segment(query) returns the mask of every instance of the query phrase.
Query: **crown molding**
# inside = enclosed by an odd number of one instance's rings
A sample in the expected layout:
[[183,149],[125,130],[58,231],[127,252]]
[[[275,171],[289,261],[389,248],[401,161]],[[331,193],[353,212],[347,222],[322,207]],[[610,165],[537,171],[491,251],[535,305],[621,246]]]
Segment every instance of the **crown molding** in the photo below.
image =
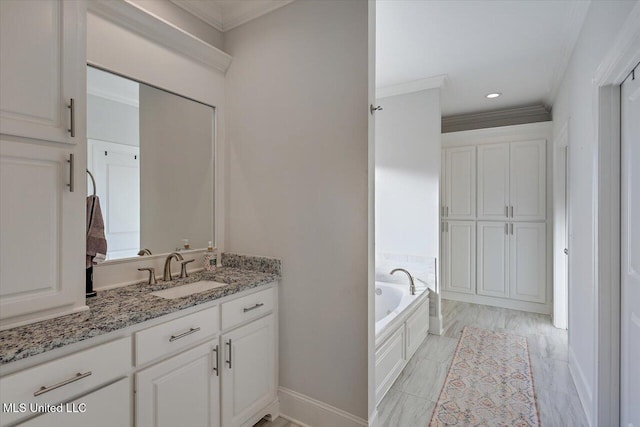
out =
[[403,83],[376,88],[376,97],[377,99],[406,94],[415,92],[443,87],[449,75],[444,74],[423,79],[411,81]]
[[139,100],[124,96],[115,94],[104,90],[93,87],[87,87],[87,94],[118,103],[128,105],[134,107],[139,108]]
[[212,26],[218,30],[224,32],[232,29],[286,5],[293,2],[295,0],[269,0],[237,1],[212,0],[205,2],[198,0],[169,0],[170,2],[183,9]]
[[582,1],[584,0],[574,0],[571,4],[568,21],[564,29],[564,33],[562,39],[564,42],[561,48],[560,57],[556,65],[550,84],[548,98],[547,100],[549,105],[553,104],[569,63],[574,49],[579,37],[592,0]]
[[161,18],[126,0],[92,0],[87,3],[88,12],[104,18],[117,25],[136,33],[208,67],[225,73],[231,63],[232,57],[219,49],[190,34]]
[[527,106],[477,113],[466,114],[444,117],[442,119],[442,133],[458,132],[460,131],[490,128],[524,124],[551,121],[551,112],[543,105],[536,105],[532,106]]
[[206,2],[190,0],[168,0],[173,4],[181,8],[210,25],[219,31],[223,31],[223,9],[220,4],[213,2]]

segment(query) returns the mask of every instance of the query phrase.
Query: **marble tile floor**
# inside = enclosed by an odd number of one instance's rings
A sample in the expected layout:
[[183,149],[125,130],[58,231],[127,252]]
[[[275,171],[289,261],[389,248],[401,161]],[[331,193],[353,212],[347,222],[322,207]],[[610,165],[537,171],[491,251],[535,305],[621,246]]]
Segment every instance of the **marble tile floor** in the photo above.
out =
[[474,304],[442,300],[444,330],[443,336],[429,335],[415,354],[378,407],[379,427],[427,427],[444,381],[463,327],[467,325],[480,327],[501,332],[509,332],[527,337],[529,343],[533,375],[542,427],[588,426],[587,422],[568,368],[568,354],[567,331],[554,328],[549,316]]
[[268,421],[265,419],[260,420],[260,421],[253,426],[254,427],[301,427],[301,426],[295,423],[289,421],[281,417],[279,417],[273,422]]

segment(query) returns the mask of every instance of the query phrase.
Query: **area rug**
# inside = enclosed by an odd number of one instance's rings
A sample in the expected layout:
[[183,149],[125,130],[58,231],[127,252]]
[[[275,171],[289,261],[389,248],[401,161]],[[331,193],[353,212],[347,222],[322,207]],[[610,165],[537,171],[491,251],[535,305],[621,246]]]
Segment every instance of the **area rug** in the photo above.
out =
[[532,374],[528,345],[525,337],[467,326],[463,330],[444,384],[431,418],[430,427],[453,426],[540,426],[540,422]]

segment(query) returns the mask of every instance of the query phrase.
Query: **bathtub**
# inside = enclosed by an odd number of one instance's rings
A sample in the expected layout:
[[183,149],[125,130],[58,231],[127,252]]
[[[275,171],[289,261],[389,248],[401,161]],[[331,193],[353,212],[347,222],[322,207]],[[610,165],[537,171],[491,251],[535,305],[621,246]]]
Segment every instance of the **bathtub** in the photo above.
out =
[[427,336],[429,327],[429,293],[427,289],[418,287],[415,295],[410,295],[409,283],[403,284],[380,282],[375,282],[375,361],[376,405],[381,401],[410,359]]

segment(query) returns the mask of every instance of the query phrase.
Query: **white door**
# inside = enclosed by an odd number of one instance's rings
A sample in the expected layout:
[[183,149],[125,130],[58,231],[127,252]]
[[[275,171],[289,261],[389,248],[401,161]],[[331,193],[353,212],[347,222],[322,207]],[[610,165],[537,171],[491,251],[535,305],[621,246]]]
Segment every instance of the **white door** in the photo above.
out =
[[[79,301],[84,305],[85,273],[83,260],[86,249],[85,200],[83,188],[79,184],[84,182],[84,177],[76,172],[74,178],[74,192],[70,191],[71,168],[68,161],[75,147],[56,144],[36,144],[11,142],[2,140],[0,144],[0,320],[51,309],[69,306],[69,310]],[[76,154],[74,162],[79,160]]]
[[275,341],[274,318],[272,314],[244,326],[222,336],[222,342],[224,358],[222,373],[222,426],[227,427],[235,427],[241,425],[261,408],[269,404],[275,397],[276,372],[274,343]]
[[510,176],[509,180],[510,190],[510,217],[515,220],[529,221],[546,219],[546,140],[541,140],[510,143]]
[[80,139],[80,132],[76,130],[74,138],[70,134],[72,113],[68,106],[74,99],[74,127],[79,124],[85,103],[84,75],[86,66],[84,33],[85,17],[85,2],[56,0],[45,1],[1,0],[0,5],[0,61],[2,68],[0,75],[0,133],[51,141],[73,143]]
[[217,341],[211,341],[136,373],[136,427],[214,427],[219,425],[219,377],[215,371],[221,359],[217,355]]
[[640,220],[640,77],[640,73],[637,68],[634,76],[627,77],[621,88],[621,231],[621,315],[621,426],[640,427]]
[[546,223],[509,223],[510,239],[509,246],[510,258],[509,267],[510,299],[541,303],[546,302]]
[[[139,147],[89,139],[88,144],[89,170],[93,173],[96,183],[96,193],[99,197],[105,225],[105,234],[108,245],[108,259],[115,259],[136,256],[140,246],[140,170]],[[88,195],[94,192],[90,180],[87,187]]]
[[131,387],[129,378],[124,378],[116,382],[65,404],[64,408],[70,412],[50,413],[37,417],[19,425],[23,427],[52,427],[56,426],[73,427],[124,427],[132,425],[132,416]]
[[447,221],[445,224],[444,239],[446,252],[445,259],[446,264],[445,271],[445,281],[443,286],[443,290],[470,294],[475,294],[476,286],[475,288],[476,270],[475,266],[476,258],[476,229],[474,221]]
[[449,148],[445,150],[445,197],[444,216],[450,219],[474,219],[476,211],[476,149],[473,145],[472,147],[463,147]]
[[477,222],[477,293],[481,295],[509,298],[509,224],[505,222]]
[[477,193],[478,219],[483,220],[507,220],[509,213],[508,209],[509,203],[509,143],[499,144],[482,145],[478,146],[478,189]]

